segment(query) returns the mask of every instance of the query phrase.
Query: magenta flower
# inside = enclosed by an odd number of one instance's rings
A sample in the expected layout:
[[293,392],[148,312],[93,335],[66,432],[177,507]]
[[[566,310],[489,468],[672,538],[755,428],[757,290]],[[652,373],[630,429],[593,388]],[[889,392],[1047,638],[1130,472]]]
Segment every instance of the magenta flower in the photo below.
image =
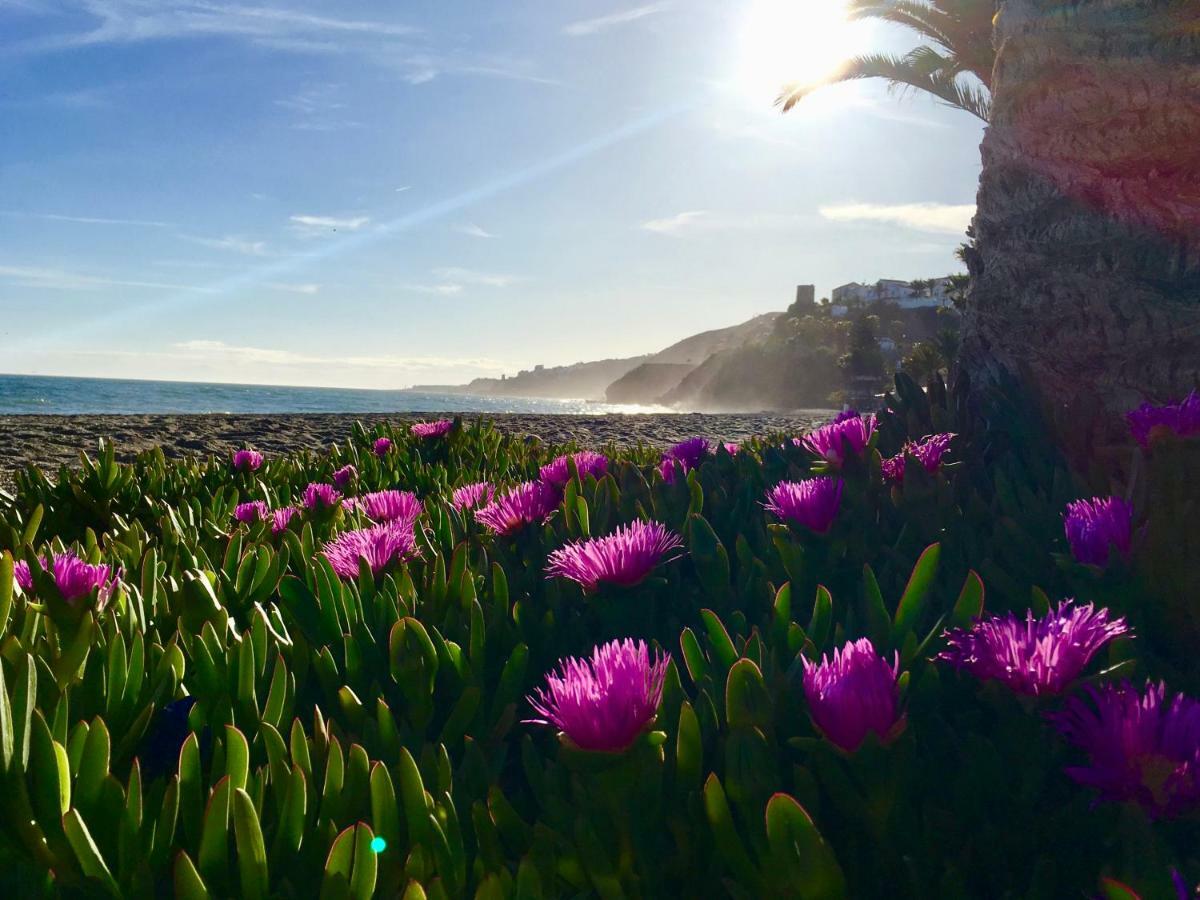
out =
[[423,505],[413,492],[394,490],[388,490],[364,495],[360,499],[359,506],[369,518],[376,522],[405,522],[410,528],[423,511]]
[[[52,576],[57,590],[62,599],[68,603],[72,603],[97,591],[98,607],[106,605],[116,588],[119,575],[110,565],[94,565],[81,560],[72,550],[54,556],[48,565],[44,558],[39,563],[43,571],[47,572]],[[14,580],[24,593],[31,593],[34,588],[32,572],[27,562],[17,561],[14,565]]]
[[673,483],[679,468],[685,474],[692,469],[697,467],[712,450],[712,446],[708,440],[702,437],[695,437],[674,445],[664,452],[659,467],[660,474],[667,483]]
[[563,489],[570,478],[568,460],[573,458],[579,477],[583,479],[590,475],[598,480],[606,475],[608,462],[607,457],[602,454],[589,451],[560,456],[540,469],[540,479],[544,482]]
[[897,483],[902,482],[905,469],[905,454],[903,448],[901,452],[892,457],[882,460],[881,465],[881,470],[884,481]]
[[111,566],[90,564],[80,559],[71,552],[55,556],[50,569],[57,588],[64,601],[73,602],[94,592],[98,591],[98,602],[101,607],[107,603],[116,587],[116,575]]
[[411,523],[389,522],[364,529],[344,532],[324,546],[321,553],[327,559],[338,576],[347,579],[357,578],[360,571],[360,561],[365,560],[374,576],[378,576],[392,564],[407,561],[419,555]]
[[1172,433],[1180,437],[1187,437],[1200,434],[1200,393],[1193,389],[1186,398],[1178,403],[1154,407],[1146,402],[1126,415],[1132,435],[1143,448],[1148,448],[1158,434]]
[[484,481],[462,486],[454,490],[451,499],[451,505],[457,510],[475,509],[483,505],[489,504],[493,501],[495,493],[495,487],[489,482]]
[[453,420],[440,420],[435,422],[423,423],[417,423],[411,426],[411,432],[414,436],[424,439],[443,437],[450,432],[453,427]]
[[623,526],[619,526],[607,536],[573,542],[550,553],[546,570],[548,576],[566,578],[577,582],[587,590],[595,590],[601,582],[627,587],[639,584],[658,564],[678,557],[682,544],[680,537],[660,523],[639,521]]
[[344,489],[359,476],[357,470],[352,464],[342,467],[333,473],[333,479],[334,483],[339,490]]
[[876,653],[870,640],[865,638],[847,644],[816,664],[804,658],[803,684],[811,715],[816,726],[827,739],[847,753],[855,753],[870,732],[886,745],[903,731],[905,720],[899,709],[897,681],[899,664],[898,657],[890,664]]
[[840,478],[824,476],[793,482],[781,482],[768,491],[765,509],[781,519],[802,525],[819,534],[827,534],[838,514],[844,483]]
[[627,639],[594,647],[591,659],[569,658],[560,661],[560,670],[547,675],[547,687],[538,689],[527,699],[539,717],[525,722],[555,726],[575,746],[586,751],[617,752],[627,749],[654,720],[658,711],[669,657],[658,654],[652,655],[644,642]]
[[1169,818],[1200,808],[1200,701],[1178,694],[1168,702],[1165,685],[1148,683],[1143,696],[1128,681],[1118,686],[1087,687],[1091,702],[1079,697],[1070,697],[1061,711],[1050,716],[1065,739],[1088,752],[1091,764],[1065,770],[1075,781],[1098,790],[1103,799],[1115,802],[1130,802],[1139,805],[1153,818]]
[[475,512],[476,520],[497,535],[511,535],[530,524],[545,522],[556,509],[561,500],[560,492],[555,488],[542,482],[529,481],[515,486]]
[[946,453],[949,449],[951,440],[956,436],[952,433],[943,433],[928,436],[920,441],[907,443],[897,455],[882,462],[882,470],[885,480],[896,482],[903,481],[906,456],[910,455],[917,459],[928,473],[933,474],[938,470]]
[[305,490],[302,499],[303,507],[310,511],[328,510],[336,508],[342,499],[340,492],[332,485],[324,483],[310,483]]
[[1118,497],[1096,498],[1089,500],[1079,500],[1068,504],[1065,517],[1066,536],[1073,555],[1078,562],[1102,567],[1108,564],[1111,549],[1114,545],[1122,556],[1128,556],[1131,546],[1133,509],[1129,503]]
[[392,439],[385,437],[381,437],[374,442],[373,451],[376,456],[381,458],[387,455],[390,451],[393,445]]
[[28,563],[23,560],[16,560],[14,563],[14,580],[16,584],[26,594],[33,592],[33,584],[32,575]]
[[993,616],[977,623],[970,630],[953,630],[945,633],[950,647],[937,657],[981,679],[998,679],[1016,693],[1031,695],[1059,694],[1080,675],[1093,657],[1106,643],[1130,631],[1124,618],[1110,619],[1108,610],[1091,605],[1075,606],[1069,599],[1040,619],[1035,619],[1031,610],[1023,621],[1011,613],[1003,617]]
[[723,446],[726,452],[730,455],[735,455],[740,452],[740,444],[736,442],[724,442]]
[[274,511],[272,515],[272,530],[273,534],[279,534],[288,529],[292,520],[300,512],[297,508],[288,506]]
[[254,472],[260,469],[264,462],[264,455],[254,450],[245,449],[234,452],[232,459],[232,464],[235,471],[246,473],[250,472]]
[[851,419],[860,418],[861,414],[858,410],[851,408],[847,408],[841,412],[832,420],[830,424],[837,424]]
[[863,417],[848,411],[833,421],[817,429],[804,437],[799,443],[834,467],[841,467],[849,455],[858,456],[864,452],[876,429],[876,419],[873,413]]
[[238,505],[235,509],[234,516],[237,521],[246,524],[253,524],[267,520],[271,513],[267,504],[262,501],[254,501]]

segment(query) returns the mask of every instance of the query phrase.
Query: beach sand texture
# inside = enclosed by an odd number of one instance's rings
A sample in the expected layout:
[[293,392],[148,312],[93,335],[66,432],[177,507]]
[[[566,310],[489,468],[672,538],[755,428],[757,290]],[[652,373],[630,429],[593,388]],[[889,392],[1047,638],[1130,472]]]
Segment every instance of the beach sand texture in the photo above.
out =
[[[405,423],[440,418],[446,414],[405,413],[396,415],[316,414],[244,415],[0,416],[0,486],[11,486],[13,473],[31,463],[52,474],[63,464],[76,465],[81,450],[94,455],[101,437],[114,441],[118,459],[127,461],[140,452],[160,445],[169,458],[189,454],[227,454],[247,446],[272,455],[298,450],[322,450],[347,438],[355,421],[370,427],[381,422]],[[834,414],[689,414],[597,415],[593,416],[515,414],[463,415],[464,421],[489,420],[503,431],[536,437],[548,443],[576,442],[582,446],[599,447],[610,442],[624,446],[645,443],[661,447],[699,434],[714,440],[735,441],[780,430],[800,434]]]

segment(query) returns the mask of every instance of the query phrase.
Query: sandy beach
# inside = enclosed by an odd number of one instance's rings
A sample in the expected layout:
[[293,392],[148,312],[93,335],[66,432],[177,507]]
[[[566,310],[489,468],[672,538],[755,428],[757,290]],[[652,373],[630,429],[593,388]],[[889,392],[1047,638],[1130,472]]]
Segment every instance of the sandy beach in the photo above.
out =
[[[0,486],[11,486],[13,473],[31,463],[51,472],[63,464],[76,464],[81,449],[93,454],[101,438],[113,439],[119,459],[127,461],[140,452],[160,445],[169,458],[190,454],[226,454],[249,445],[269,454],[305,449],[318,451],[346,438],[356,420],[370,426],[381,421],[409,422],[442,417],[438,414],[407,413],[394,415],[310,414],[242,415],[0,416]],[[824,419],[818,414],[680,414],[586,416],[513,414],[465,415],[464,420],[488,419],[507,432],[534,436],[550,443],[576,442],[585,446],[630,445],[642,442],[661,447],[697,434],[713,439],[736,441],[774,431],[802,432]]]

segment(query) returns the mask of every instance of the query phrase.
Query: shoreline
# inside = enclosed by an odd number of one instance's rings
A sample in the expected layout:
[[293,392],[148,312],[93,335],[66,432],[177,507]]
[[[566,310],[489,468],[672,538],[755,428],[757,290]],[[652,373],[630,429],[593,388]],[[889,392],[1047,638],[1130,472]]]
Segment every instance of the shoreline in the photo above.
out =
[[38,414],[0,415],[0,487],[12,487],[14,472],[32,463],[51,475],[63,464],[77,465],[80,450],[94,455],[101,437],[114,441],[117,460],[128,462],[138,453],[161,445],[168,458],[189,455],[226,455],[249,445],[270,455],[302,450],[323,451],[348,437],[355,422],[371,427],[382,422],[409,423],[426,419],[461,416],[465,422],[490,421],[501,431],[535,437],[548,443],[577,443],[588,448],[613,443],[623,447],[643,443],[663,447],[698,434],[714,440],[738,441],[776,431],[803,432],[835,415],[833,410],[824,415],[813,412],[792,414],[758,413],[715,414],[701,413],[649,413],[627,414],[428,413],[360,414],[356,413],[63,415]]

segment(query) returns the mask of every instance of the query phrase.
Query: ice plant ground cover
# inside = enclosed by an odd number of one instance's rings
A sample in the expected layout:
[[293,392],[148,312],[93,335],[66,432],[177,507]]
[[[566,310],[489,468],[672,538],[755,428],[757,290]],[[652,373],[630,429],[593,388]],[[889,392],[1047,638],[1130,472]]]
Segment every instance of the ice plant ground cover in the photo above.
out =
[[[412,433],[409,422],[356,430],[327,454],[271,455],[251,476],[223,458],[168,461],[156,451],[119,466],[110,447],[51,477],[30,469],[0,507],[0,896],[246,897],[1167,897],[1200,881],[1200,543],[1196,522],[1200,440],[1185,429],[1159,428],[1118,483],[1068,472],[1023,403],[997,395],[989,432],[973,432],[940,382],[923,391],[903,376],[873,425],[843,419],[835,441],[779,433],[705,453],[662,474],[662,449],[601,447],[606,467],[542,470],[580,447],[540,445],[459,421],[436,438]],[[1103,528],[1105,554],[1078,554],[1067,506],[1095,496],[1129,504],[1128,530]],[[883,463],[937,434],[956,434],[947,457],[884,477]],[[817,529],[777,513],[810,504],[785,488],[836,478]],[[628,536],[651,525],[665,541],[644,547]],[[334,475],[351,465],[358,474],[337,491]]]

